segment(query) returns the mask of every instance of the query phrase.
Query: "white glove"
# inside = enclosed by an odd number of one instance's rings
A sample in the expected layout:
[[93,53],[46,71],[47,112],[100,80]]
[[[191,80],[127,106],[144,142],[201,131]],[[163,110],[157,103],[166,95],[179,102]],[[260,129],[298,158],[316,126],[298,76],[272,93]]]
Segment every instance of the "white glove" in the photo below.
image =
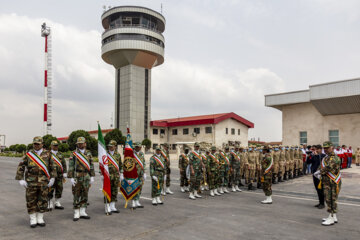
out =
[[158,180],[159,179],[155,176],[152,176],[152,179],[157,182]]
[[320,179],[321,177],[320,170],[318,170],[313,174],[316,178]]
[[20,179],[19,184],[25,188],[29,187],[28,186],[27,182],[25,180],[21,180]]
[[124,176],[122,172],[120,175],[120,180],[121,182],[124,178]]
[[146,173],[144,173],[143,178],[144,176],[144,181],[145,181],[147,177]]
[[73,178],[70,179],[70,180],[72,184],[72,186],[75,186],[76,184],[76,180]]
[[93,183],[94,181],[94,177],[90,177],[90,183]]
[[67,178],[67,173],[63,173],[63,177],[66,178]]
[[47,186],[50,187],[52,187],[55,181],[55,178],[51,178]]

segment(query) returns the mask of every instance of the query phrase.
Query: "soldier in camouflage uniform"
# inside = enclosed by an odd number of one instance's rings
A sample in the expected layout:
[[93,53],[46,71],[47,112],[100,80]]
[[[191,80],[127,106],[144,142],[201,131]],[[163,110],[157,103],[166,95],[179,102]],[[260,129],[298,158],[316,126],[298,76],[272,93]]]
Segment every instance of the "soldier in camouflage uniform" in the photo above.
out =
[[[262,188],[261,175],[262,177],[261,168],[261,161],[263,157],[263,152],[262,154],[263,148],[261,147],[257,148],[259,149],[255,148],[257,154],[256,171],[257,187],[257,188],[261,189]],[[271,146],[270,147],[271,149]]]
[[[51,142],[51,157],[53,161],[53,164],[56,169],[57,173],[57,178],[56,176],[54,184],[49,190],[49,195],[48,193],[49,201],[48,207],[50,211],[51,211],[54,206],[55,205],[55,209],[59,209],[61,210],[65,208],[60,204],[60,199],[62,195],[63,189],[63,183],[67,177],[67,167],[66,162],[63,156],[58,150],[59,144],[57,140],[55,140]],[[54,193],[55,191],[55,204],[54,204],[52,200]]]
[[290,154],[289,147],[287,146],[285,146],[285,173],[284,180],[287,180],[292,179],[292,174],[290,172]]
[[303,156],[302,147],[300,146],[298,147],[299,163],[299,176],[303,176],[304,175],[303,173],[303,169],[304,165]]
[[280,154],[279,159],[279,169],[278,178],[278,182],[284,182],[285,168],[286,163],[285,158],[285,148],[283,146],[279,146],[280,151],[279,149]]
[[[324,142],[323,145],[324,150],[327,155],[323,159],[321,163],[321,167],[320,171],[321,179],[322,186],[324,190],[325,200],[328,207],[327,211],[330,213],[328,218],[323,219],[322,225],[327,226],[332,225],[338,221],[336,214],[338,212],[337,203],[338,195],[340,191],[341,187],[341,175],[340,170],[341,164],[341,160],[335,155],[333,146],[331,142]],[[317,171],[314,175],[318,175]]]
[[239,185],[241,181],[240,166],[241,168],[241,161],[239,149],[239,144],[235,145],[235,149],[234,150],[230,152],[230,159],[232,171],[232,191],[234,192],[238,191],[241,192],[241,190],[239,187]]
[[161,149],[160,147],[156,147],[155,153],[150,159],[150,175],[152,179],[152,204],[155,206],[159,204],[163,204],[163,203],[160,198],[161,193],[164,182],[164,176],[166,172],[166,164],[161,154]]
[[69,160],[68,179],[69,177],[72,184],[73,202],[74,214],[73,221],[78,221],[79,218],[86,219],[90,219],[90,216],[87,215],[86,210],[88,203],[88,192],[91,185],[94,181],[95,172],[91,152],[86,149],[86,139],[83,137],[78,137],[76,144],[76,149],[73,153],[73,156]]
[[279,171],[280,169],[280,158],[281,152],[280,154],[279,148],[278,146],[274,146],[273,159],[273,165],[274,163],[273,172],[273,177],[272,182],[273,184],[277,184],[280,179],[281,179]]
[[209,155],[210,151],[208,149],[204,148],[202,152],[201,150],[201,154],[203,167],[201,170],[202,177],[201,184],[201,191],[208,190],[209,190],[208,181],[208,174],[209,170],[208,167],[207,156]]
[[43,213],[47,211],[48,203],[48,188],[52,187],[57,176],[56,169],[51,160],[51,153],[43,148],[43,141],[42,137],[35,137],[33,140],[33,150],[29,151],[23,158],[23,159],[19,164],[17,170],[15,179],[20,181],[18,183],[26,189],[26,198],[27,208],[30,219],[30,227],[33,228],[37,226],[45,226],[45,222],[43,218]]
[[[117,197],[118,193],[118,189],[121,176],[122,167],[121,156],[118,152],[117,149],[117,142],[114,140],[110,140],[109,144],[107,145],[108,149],[107,153],[110,160],[108,162],[108,168],[110,176],[111,194],[111,200],[109,204],[104,196],[105,208],[105,213],[119,213],[119,211],[116,207]],[[103,180],[103,176],[101,176],[102,178]]]
[[212,146],[210,150],[211,150],[207,157],[207,163],[209,172],[208,175],[209,176],[208,181],[210,192],[210,196],[212,196],[212,197],[216,195],[218,196],[222,195],[218,192],[217,187],[218,189],[218,178],[219,174],[220,162],[216,153],[216,147],[214,146]]
[[239,155],[241,160],[240,163],[240,178],[238,187],[244,186],[244,183],[243,185],[241,181],[243,177],[244,179],[245,177],[245,151],[244,147],[240,146],[240,150],[238,151],[240,151]]
[[146,168],[145,157],[143,152],[141,152],[141,148],[142,146],[140,142],[136,142],[134,145],[135,148],[134,155],[136,159],[136,163],[137,171],[141,186],[140,189],[139,193],[134,197],[133,204],[136,208],[143,208],[139,201],[141,194],[143,185],[144,185],[147,176],[145,172],[146,170]]
[[221,164],[220,173],[220,177],[222,181],[221,189],[220,193],[229,193],[228,189],[227,188],[229,180],[231,168],[230,161],[231,156],[230,154],[229,147],[227,144],[225,147],[225,151],[220,150],[218,155]]
[[295,153],[294,146],[290,146],[289,155],[290,153],[289,169],[290,175],[291,175],[290,179],[293,179],[294,177],[294,167],[295,169],[294,162],[295,164],[294,153]]
[[247,170],[248,169],[246,178],[248,183],[248,190],[255,190],[255,188],[253,186],[253,182],[255,178],[256,162],[256,154],[253,150],[253,148],[251,145],[249,148],[248,159],[248,161],[246,165]]
[[180,182],[181,192],[189,191],[189,189],[188,187],[189,183],[186,174],[186,170],[188,166],[189,162],[188,154],[189,152],[189,148],[187,147],[185,147],[184,153],[183,153],[179,156],[179,160],[180,178]]
[[360,147],[358,147],[356,152],[355,153],[356,166],[360,166]]
[[166,165],[166,173],[164,178],[165,186],[162,190],[162,192],[161,194],[165,196],[167,192],[167,194],[173,194],[173,193],[170,189],[170,176],[171,172],[170,163],[169,149],[169,146],[166,142],[163,146],[163,150],[161,152],[162,156],[165,161]]
[[195,142],[194,147],[194,151],[192,151],[189,155],[190,178],[190,191],[189,198],[194,200],[197,198],[201,198],[201,197],[198,193],[198,192],[200,188],[200,184],[202,176],[201,173],[201,168],[203,168],[203,166],[201,154],[199,148],[200,150],[200,144]]
[[264,151],[264,155],[261,161],[262,176],[261,180],[263,183],[263,190],[265,194],[266,198],[265,200],[260,203],[264,204],[271,204],[272,202],[272,188],[271,190],[272,182],[272,174],[273,164],[273,160],[269,151],[269,148],[265,147],[263,151]]

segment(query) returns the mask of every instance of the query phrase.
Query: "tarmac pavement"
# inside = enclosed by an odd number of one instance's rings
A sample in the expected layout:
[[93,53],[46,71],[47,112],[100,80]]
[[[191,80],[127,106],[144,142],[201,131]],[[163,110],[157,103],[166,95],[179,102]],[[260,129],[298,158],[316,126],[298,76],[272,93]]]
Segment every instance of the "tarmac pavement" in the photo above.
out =
[[[0,173],[0,239],[120,239],[224,239],[312,239],[316,240],[325,239],[359,239],[360,235],[359,221],[360,217],[360,167],[355,167],[342,171],[343,181],[339,201],[338,224],[327,227],[321,225],[321,218],[329,216],[325,209],[320,210],[312,206],[317,204],[315,189],[310,175],[273,185],[273,205],[263,205],[259,202],[265,198],[262,190],[226,194],[219,197],[210,197],[208,192],[203,193],[203,199],[190,200],[187,193],[181,193],[179,186],[179,172],[177,168],[177,161],[172,161],[172,190],[175,195],[167,195],[163,206],[151,206],[151,184],[149,176],[144,186],[141,201],[145,208],[136,210],[124,209],[124,200],[119,193],[117,206],[121,213],[105,216],[104,211],[103,196],[100,190],[101,182],[98,172],[94,183],[89,192],[90,205],[86,211],[91,217],[90,221],[81,219],[77,222],[73,222],[71,185],[69,180],[65,182],[62,203],[66,210],[55,210],[45,214],[46,227],[37,227],[33,230],[29,226],[29,219],[26,209],[24,189],[14,180],[19,158],[0,157],[1,168]],[[147,166],[147,176],[149,171]]]

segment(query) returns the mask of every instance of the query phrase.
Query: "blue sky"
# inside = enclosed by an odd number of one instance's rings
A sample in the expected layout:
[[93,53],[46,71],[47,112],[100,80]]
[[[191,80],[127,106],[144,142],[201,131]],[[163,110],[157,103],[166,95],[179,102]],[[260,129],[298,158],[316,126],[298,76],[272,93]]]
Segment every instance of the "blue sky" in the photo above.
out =
[[264,94],[305,89],[311,84],[360,77],[360,42],[360,1],[352,0],[337,1],[333,0],[285,0],[261,1],[257,0],[237,1],[233,0],[219,1],[208,0],[118,1],[33,1],[2,1],[0,12],[0,63],[2,67],[0,74],[0,134],[6,134],[8,143],[28,143],[34,135],[42,135],[43,67],[43,40],[40,36],[40,24],[45,21],[52,27],[53,35],[54,91],[53,106],[53,135],[66,136],[74,129],[94,130],[98,119],[106,129],[110,124],[110,117],[114,109],[114,69],[100,58],[102,26],[100,20],[102,6],[139,5],[159,11],[163,2],[163,14],[166,18],[165,43],[165,63],[152,71],[152,119],[226,112],[234,112],[255,123],[255,129],[249,130],[249,136],[269,141],[281,140],[281,111],[264,107]]

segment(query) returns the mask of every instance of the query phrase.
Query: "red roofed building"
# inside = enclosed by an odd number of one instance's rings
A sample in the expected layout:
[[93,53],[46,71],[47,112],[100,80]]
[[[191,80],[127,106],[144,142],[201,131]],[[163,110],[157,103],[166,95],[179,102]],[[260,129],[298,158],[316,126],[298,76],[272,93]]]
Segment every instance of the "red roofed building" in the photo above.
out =
[[254,128],[254,124],[246,119],[232,112],[230,113],[226,113],[185,117],[151,121],[150,124],[151,129],[150,136],[154,148],[157,144],[170,143],[174,150],[178,144],[198,142],[206,142],[219,147],[223,146],[223,144],[228,144],[232,145],[238,143],[244,146],[248,144],[248,128]]

